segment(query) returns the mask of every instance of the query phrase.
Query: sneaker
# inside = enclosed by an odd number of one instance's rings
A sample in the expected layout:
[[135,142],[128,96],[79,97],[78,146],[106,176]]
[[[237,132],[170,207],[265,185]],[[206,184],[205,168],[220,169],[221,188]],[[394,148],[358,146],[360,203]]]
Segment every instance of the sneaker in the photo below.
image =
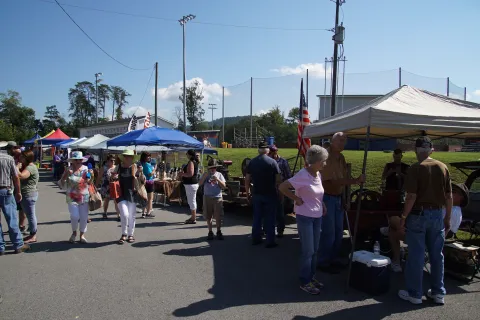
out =
[[68,243],[74,243],[76,238],[76,234],[72,234],[68,241],[70,242]]
[[16,254],[22,253],[30,250],[31,248],[28,244],[24,244],[21,248],[16,249],[14,252]]
[[400,264],[398,263],[392,263],[391,266],[392,271],[396,273],[401,273],[403,270]]
[[305,285],[301,285],[300,288],[302,290],[310,294],[314,295],[318,295],[320,292],[320,290],[311,282]]
[[214,240],[214,233],[211,231],[209,231],[207,238],[207,240]]
[[439,304],[443,305],[445,303],[444,300],[444,295],[442,294],[432,294],[432,292],[430,288],[427,293],[427,297],[431,299],[437,304]]
[[141,218],[145,218],[146,217],[145,213],[142,213]]
[[324,284],[318,281],[317,279],[313,278],[311,282],[315,287],[319,289],[323,289],[324,288]]
[[224,240],[224,237],[221,231],[219,229],[217,232],[217,236],[216,234],[218,240]]
[[380,227],[380,232],[383,236],[388,237],[389,235],[389,227],[382,227],[381,229]]
[[407,290],[401,290],[398,292],[398,296],[402,299],[416,305],[422,304],[422,300],[421,298],[417,298],[411,297]]

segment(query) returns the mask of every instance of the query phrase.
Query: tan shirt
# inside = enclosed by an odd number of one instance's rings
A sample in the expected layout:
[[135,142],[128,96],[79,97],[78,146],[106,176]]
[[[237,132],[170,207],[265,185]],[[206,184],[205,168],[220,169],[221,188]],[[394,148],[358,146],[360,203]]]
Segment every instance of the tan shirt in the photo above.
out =
[[437,206],[441,207],[445,206],[446,200],[445,194],[452,192],[450,175],[446,165],[437,160],[429,158],[420,163],[415,163],[408,169],[405,181],[404,188],[407,193],[416,194],[416,198],[415,207],[426,206]]
[[321,172],[322,180],[324,188],[326,194],[337,196],[342,194],[344,190],[344,186],[339,185],[332,183],[336,180],[348,178],[347,171],[347,164],[343,154],[339,153],[336,157],[330,154],[326,162],[326,166],[324,168]]

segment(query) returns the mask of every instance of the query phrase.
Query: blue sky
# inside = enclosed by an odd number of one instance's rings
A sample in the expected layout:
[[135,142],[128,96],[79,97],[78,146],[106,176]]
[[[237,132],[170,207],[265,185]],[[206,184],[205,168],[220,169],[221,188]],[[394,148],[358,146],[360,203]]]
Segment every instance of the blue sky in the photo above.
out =
[[[197,1],[193,0],[158,1],[154,0],[61,0],[60,3],[121,12],[159,17],[167,20],[141,18],[82,9],[64,5],[65,9],[90,36],[115,58],[134,68],[152,68],[155,61],[159,62],[159,115],[169,119],[173,118],[174,108],[181,105],[177,98],[182,78],[182,30],[177,21],[182,15],[194,14],[198,17],[187,25],[187,79],[198,78],[204,86],[205,104],[214,103],[221,107],[221,87],[226,85],[225,116],[249,114],[250,77],[254,77],[254,113],[265,111],[277,104],[285,111],[298,105],[300,78],[305,76],[304,68],[309,67],[309,103],[312,114],[319,112],[315,95],[324,93],[324,58],[333,56],[332,33],[322,30],[296,31],[230,27],[202,23],[225,24],[293,29],[328,29],[334,26],[334,3],[328,0],[246,0],[242,1],[220,0]],[[480,101],[480,68],[477,57],[480,47],[477,34],[480,29],[480,2],[476,0],[401,0],[347,0],[340,16],[346,28],[345,51],[346,61],[345,93],[386,93],[398,86],[398,66],[403,68],[402,82],[440,93],[446,93],[446,77],[450,77],[452,93],[462,94],[463,87],[467,87],[469,100]],[[133,71],[123,67],[110,59],[87,39],[52,0],[1,0],[0,5],[0,27],[3,47],[0,51],[0,92],[12,89],[20,92],[26,105],[35,109],[38,117],[42,117],[45,106],[55,104],[63,114],[68,114],[68,89],[78,81],[88,80],[93,82],[95,72],[103,72],[105,83],[122,86],[131,94],[128,111],[137,110],[152,71]],[[141,105],[149,111],[153,108],[153,80]],[[207,111],[206,119],[211,120],[211,112]],[[213,117],[221,117],[219,108]]]

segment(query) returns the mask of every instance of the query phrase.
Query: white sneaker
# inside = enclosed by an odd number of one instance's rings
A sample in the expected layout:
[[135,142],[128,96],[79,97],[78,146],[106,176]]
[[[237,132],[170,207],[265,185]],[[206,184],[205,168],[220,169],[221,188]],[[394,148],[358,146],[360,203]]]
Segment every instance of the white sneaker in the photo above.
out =
[[383,236],[388,237],[389,235],[389,227],[381,227],[380,230],[380,232]]
[[392,271],[396,273],[401,273],[403,270],[400,264],[398,263],[392,263],[391,266]]
[[434,302],[438,304],[442,304],[442,306],[445,302],[444,301],[444,295],[442,294],[432,294],[431,289],[429,289],[427,293],[427,297],[433,300]]
[[400,298],[406,301],[408,301],[413,304],[417,305],[422,304],[422,299],[411,297],[408,292],[409,291],[403,290],[399,290],[398,295]]

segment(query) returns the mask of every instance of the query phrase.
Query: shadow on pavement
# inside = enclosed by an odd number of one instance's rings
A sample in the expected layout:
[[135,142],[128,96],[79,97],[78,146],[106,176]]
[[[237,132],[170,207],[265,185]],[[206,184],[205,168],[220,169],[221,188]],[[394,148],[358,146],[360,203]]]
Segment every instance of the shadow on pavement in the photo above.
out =
[[85,244],[79,243],[78,241],[72,244],[65,240],[66,241],[48,242],[39,242],[31,244],[31,250],[26,253],[49,252],[58,252],[67,251],[73,249],[91,249],[103,247],[117,244],[117,241],[100,242],[96,243],[93,242]]

